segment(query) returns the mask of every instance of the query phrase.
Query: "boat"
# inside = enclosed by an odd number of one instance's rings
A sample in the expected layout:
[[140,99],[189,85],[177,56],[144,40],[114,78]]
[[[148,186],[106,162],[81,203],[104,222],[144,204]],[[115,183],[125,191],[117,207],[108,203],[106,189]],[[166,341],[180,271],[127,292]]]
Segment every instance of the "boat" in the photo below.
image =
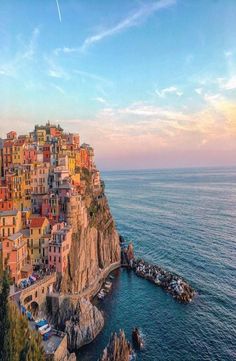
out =
[[103,289],[101,289],[97,296],[99,299],[103,299],[105,296],[105,290]]
[[48,328],[50,326],[47,324],[44,325],[38,328],[38,330],[40,333],[41,335],[42,333],[42,332]]
[[[45,334],[49,333],[51,331],[51,327],[50,326],[48,327],[47,328],[42,330],[40,333],[42,336]],[[47,324],[47,326],[48,326],[48,325]]]
[[108,281],[106,281],[104,287],[108,289],[109,290],[110,290],[112,286],[112,282]]
[[38,329],[43,326],[49,323],[47,321],[46,319],[42,319],[36,322],[36,328],[38,328]]

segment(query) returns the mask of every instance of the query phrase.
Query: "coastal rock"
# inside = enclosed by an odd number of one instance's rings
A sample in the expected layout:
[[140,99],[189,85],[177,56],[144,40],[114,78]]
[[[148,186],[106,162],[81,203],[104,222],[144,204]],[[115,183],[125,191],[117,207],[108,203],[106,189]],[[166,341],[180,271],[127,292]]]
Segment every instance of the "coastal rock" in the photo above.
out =
[[67,333],[68,350],[72,351],[76,350],[82,346],[91,342],[98,334],[102,329],[104,325],[104,319],[102,313],[87,299],[78,299],[78,297],[60,295],[62,296],[48,296],[47,299],[48,312],[50,316],[50,322],[57,328]]
[[131,266],[132,268],[132,263],[134,259],[134,249],[133,244],[134,243],[130,242],[127,247],[123,247],[121,253],[121,262],[122,266]]
[[120,334],[113,333],[107,346],[104,350],[102,355],[99,361],[129,361],[131,357],[133,352],[130,344],[126,339],[125,334],[123,330],[122,330],[118,333]]
[[67,361],[76,361],[77,360],[76,357],[75,353],[71,353],[69,356]]
[[144,348],[144,344],[143,339],[141,335],[140,330],[136,327],[135,327],[132,332],[132,336],[133,346],[138,349],[141,350]]
[[93,341],[94,339],[102,329],[104,325],[104,319],[101,313],[96,306],[92,305],[88,300],[82,299],[78,303],[74,313],[71,317],[70,320],[66,321],[65,326],[65,332],[67,333],[68,347],[69,350],[76,350],[85,345]]

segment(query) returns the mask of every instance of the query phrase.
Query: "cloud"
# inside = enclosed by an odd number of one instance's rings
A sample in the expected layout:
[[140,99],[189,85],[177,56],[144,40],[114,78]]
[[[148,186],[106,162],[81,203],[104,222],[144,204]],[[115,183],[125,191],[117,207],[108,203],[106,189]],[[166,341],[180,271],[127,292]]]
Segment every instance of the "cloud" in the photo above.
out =
[[170,86],[170,87],[165,88],[159,91],[158,89],[154,91],[156,92],[155,93],[161,98],[166,98],[164,97],[168,94],[174,94],[180,97],[181,96],[183,95],[183,92],[178,89],[178,88],[174,86]]
[[60,79],[69,80],[70,78],[70,76],[68,72],[64,70],[64,68],[54,62],[54,60],[50,57],[45,56],[44,59],[48,67],[47,71],[47,75],[50,77]]
[[51,83],[50,85],[60,93],[63,95],[65,95],[66,94],[62,87],[59,86]]
[[196,88],[195,91],[198,95],[201,95],[203,91],[203,89],[201,88]]
[[24,44],[24,43],[20,45],[20,50],[16,52],[15,56],[9,61],[4,63],[5,64],[0,64],[0,75],[2,75],[10,77],[16,77],[18,76],[21,69],[26,67],[30,61],[34,60],[35,54],[36,53],[37,41],[40,34],[40,30],[37,26],[32,32],[32,33],[28,42]]
[[135,12],[129,16],[125,18],[118,23],[112,27],[99,32],[85,39],[80,49],[80,50],[84,51],[94,44],[101,41],[106,38],[122,32],[128,29],[139,25],[143,22],[150,16],[154,13],[162,9],[167,8],[175,4],[175,0],[160,0],[160,1],[149,4],[144,5],[139,9]]
[[234,53],[230,50],[226,51],[224,53],[225,58],[230,58],[233,54]]
[[86,78],[100,82],[105,84],[106,85],[112,86],[113,83],[110,80],[103,77],[99,75],[92,73],[80,70],[74,70],[74,73],[79,75],[84,78]]
[[101,97],[97,97],[93,99],[102,104],[107,104],[107,103],[106,99],[105,99]]
[[227,90],[232,90],[236,89],[236,75],[231,76],[229,79],[225,80],[227,79],[221,79],[220,86],[222,89]]
[[62,48],[58,48],[54,49],[53,53],[56,55],[59,55],[61,53],[69,54],[70,53],[78,52],[79,49],[78,48],[74,48],[64,47]]

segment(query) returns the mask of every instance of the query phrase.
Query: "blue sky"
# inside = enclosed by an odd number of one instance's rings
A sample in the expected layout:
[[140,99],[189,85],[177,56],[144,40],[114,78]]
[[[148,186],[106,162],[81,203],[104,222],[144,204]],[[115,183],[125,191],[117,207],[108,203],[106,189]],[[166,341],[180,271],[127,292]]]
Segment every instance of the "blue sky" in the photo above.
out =
[[59,121],[68,131],[80,131],[82,139],[94,144],[99,165],[103,168],[137,168],[235,164],[236,136],[236,41],[236,0],[198,0],[120,1],[30,0],[2,0],[0,6],[0,94],[1,98],[0,117],[0,133],[2,137],[11,126],[21,132],[31,129],[34,122],[43,123],[48,120]]

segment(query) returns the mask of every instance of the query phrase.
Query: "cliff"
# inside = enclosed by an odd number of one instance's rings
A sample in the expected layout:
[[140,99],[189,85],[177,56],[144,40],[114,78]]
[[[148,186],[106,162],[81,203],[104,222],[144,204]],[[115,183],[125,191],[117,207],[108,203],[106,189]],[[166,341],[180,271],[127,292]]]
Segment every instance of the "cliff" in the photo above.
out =
[[48,306],[48,310],[51,316],[51,322],[57,327],[64,331],[67,335],[67,339],[68,349],[71,351],[76,350],[86,344],[90,343],[98,334],[104,326],[104,319],[102,314],[88,299],[73,297],[75,296],[48,296],[47,301]]
[[67,217],[68,223],[72,225],[73,231],[73,237],[72,244],[69,256],[68,268],[61,281],[60,286],[61,293],[78,293],[85,292],[88,296],[92,295],[96,287],[100,280],[109,269],[113,265],[120,263],[120,252],[119,237],[111,214],[106,196],[102,187],[98,189],[94,190],[92,186],[92,174],[84,171],[81,176],[82,181],[84,185],[84,194],[81,196],[72,196],[67,205]]
[[61,294],[48,298],[48,310],[53,323],[66,332],[68,337],[68,346],[69,350],[75,350],[86,344],[90,343],[102,329],[104,324],[104,320],[100,311],[90,303],[89,299],[97,292],[101,285],[102,281],[112,269],[120,265],[120,247],[119,238],[109,207],[107,199],[104,193],[104,186],[100,184],[96,189],[93,185],[93,173],[82,169],[81,176],[81,185],[83,190],[82,195],[75,194],[69,198],[66,205],[67,221],[72,227],[73,232],[71,248],[70,250],[67,269],[64,275],[58,281],[57,287]]
[[103,354],[100,359],[99,361],[129,361],[131,358],[133,352],[130,344],[126,339],[124,331],[120,331],[119,335],[115,333],[111,336],[109,343],[105,349],[104,348]]
[[95,306],[91,304],[88,300],[82,299],[77,305],[77,309],[79,306],[79,313],[77,310],[71,318],[66,322],[65,326],[65,330],[67,334],[68,346],[69,350],[75,350],[93,341],[93,340],[101,330],[104,325],[104,319],[101,313]]

